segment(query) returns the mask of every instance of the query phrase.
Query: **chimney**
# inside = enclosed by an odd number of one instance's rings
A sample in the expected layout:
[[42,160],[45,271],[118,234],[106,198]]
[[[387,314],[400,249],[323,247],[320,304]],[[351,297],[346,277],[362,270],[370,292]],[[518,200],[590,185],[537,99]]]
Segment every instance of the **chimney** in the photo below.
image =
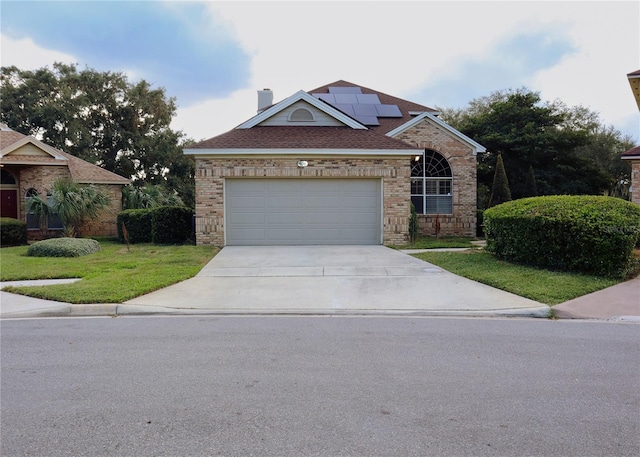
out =
[[273,104],[273,93],[270,89],[266,88],[258,91],[258,108],[257,112],[260,113]]

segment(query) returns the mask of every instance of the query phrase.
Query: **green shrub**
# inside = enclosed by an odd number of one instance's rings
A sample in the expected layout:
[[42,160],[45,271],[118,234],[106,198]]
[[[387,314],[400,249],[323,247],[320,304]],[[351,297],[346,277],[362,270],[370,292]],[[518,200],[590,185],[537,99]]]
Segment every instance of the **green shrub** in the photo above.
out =
[[26,223],[21,220],[10,218],[0,218],[0,246],[15,246],[27,244],[27,230]]
[[38,257],[78,257],[94,253],[100,251],[100,245],[97,241],[92,239],[72,238],[55,238],[34,243],[29,248],[27,252],[27,256]]
[[640,207],[624,200],[610,197],[584,196],[549,196],[527,198],[505,203],[484,211],[484,229],[487,239],[487,250],[504,259],[545,268],[586,273],[611,277],[624,277],[632,266],[634,247],[640,235]]
[[154,244],[181,244],[189,241],[193,239],[193,214],[191,209],[185,207],[165,206],[152,209],[152,239]]
[[128,242],[132,244],[141,243],[148,243],[152,242],[152,209],[129,209],[119,213],[117,217],[118,235],[119,242],[125,242],[123,227],[123,222],[126,229],[128,236]]

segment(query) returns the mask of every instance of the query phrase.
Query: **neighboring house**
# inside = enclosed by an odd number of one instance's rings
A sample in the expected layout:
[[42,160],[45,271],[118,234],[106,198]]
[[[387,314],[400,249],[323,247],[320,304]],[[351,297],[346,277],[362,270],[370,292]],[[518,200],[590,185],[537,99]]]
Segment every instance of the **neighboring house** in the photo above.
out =
[[191,146],[183,151],[196,159],[196,239],[198,244],[219,245],[403,244],[408,240],[408,221],[412,201],[419,215],[421,233],[434,234],[437,219],[441,235],[476,235],[476,154],[485,152],[485,148],[442,121],[433,109],[344,81],[339,81],[308,92],[300,91],[273,105],[273,93],[268,89],[258,92],[258,114],[230,131]]
[[[631,201],[637,204],[640,204],[640,145],[622,153],[622,160],[629,160],[632,168],[631,175],[631,186],[630,190],[631,196]],[[640,69],[627,75],[634,97],[640,111]]]
[[34,240],[57,236],[62,228],[60,220],[54,217],[42,222],[33,214],[28,214],[26,202],[29,197],[37,195],[49,196],[54,181],[59,178],[68,178],[82,184],[95,184],[111,198],[111,207],[103,210],[98,218],[87,222],[77,229],[81,236],[117,236],[116,216],[122,210],[122,186],[129,184],[129,180],[50,146],[34,138],[12,130],[4,124],[0,124],[0,130],[1,216],[25,220],[27,224],[29,239]]

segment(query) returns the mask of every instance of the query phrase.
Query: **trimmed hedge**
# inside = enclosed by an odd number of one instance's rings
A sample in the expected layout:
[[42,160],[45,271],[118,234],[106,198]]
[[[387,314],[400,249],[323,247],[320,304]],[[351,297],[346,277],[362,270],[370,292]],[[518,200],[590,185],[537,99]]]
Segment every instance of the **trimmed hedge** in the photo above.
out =
[[78,257],[94,253],[100,251],[100,245],[97,240],[78,238],[56,238],[45,240],[32,244],[27,251],[27,256],[38,257]]
[[18,246],[27,244],[27,227],[24,221],[12,218],[0,218],[0,246]]
[[132,244],[141,243],[152,243],[152,214],[150,209],[127,209],[117,215],[118,238],[121,243],[126,242],[123,231],[123,222],[128,234],[128,242]]
[[640,236],[640,206],[617,198],[592,196],[548,196],[527,198],[505,203],[484,211],[484,229],[487,240],[487,250],[504,259],[545,268],[585,273],[609,277],[623,277],[630,271],[633,261],[633,250]]
[[180,244],[192,240],[193,224],[193,215],[192,210],[186,207],[165,206],[152,209],[152,239],[154,244]]
[[121,243],[126,242],[123,231],[123,222],[128,233],[128,240],[130,244],[143,243],[168,244],[182,244],[193,240],[193,215],[192,210],[186,207],[163,206],[147,209],[131,209],[123,211],[117,215],[118,238]]

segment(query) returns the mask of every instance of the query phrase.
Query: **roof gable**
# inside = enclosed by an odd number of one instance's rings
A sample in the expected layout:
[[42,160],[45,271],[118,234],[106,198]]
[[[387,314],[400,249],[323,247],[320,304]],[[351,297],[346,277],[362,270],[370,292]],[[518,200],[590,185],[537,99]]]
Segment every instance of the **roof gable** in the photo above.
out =
[[[0,149],[0,157],[4,158],[10,155],[18,156],[21,155],[34,155],[41,156],[58,160],[66,160],[66,158],[56,149],[32,137],[19,134],[23,137],[21,139],[14,135],[10,136],[9,139],[14,139],[15,141],[5,146],[4,143],[1,151]],[[35,147],[25,150],[28,145]],[[4,130],[1,136],[5,136]]]
[[288,108],[295,103],[302,101],[337,121],[341,124],[358,130],[367,129],[366,127],[354,119],[328,104],[316,98],[301,90],[286,99],[268,108],[252,118],[235,128],[240,129],[248,129],[259,125]]
[[474,155],[486,152],[486,148],[454,128],[429,112],[424,112],[408,122],[385,134],[390,137],[395,137],[407,130],[424,121],[433,123],[442,128],[456,138],[471,147]]
[[59,150],[31,136],[27,136],[6,128],[0,128],[0,163],[4,165],[27,165],[64,166],[68,167],[72,179],[82,184],[113,184],[124,185],[129,184],[130,180],[72,155]]

